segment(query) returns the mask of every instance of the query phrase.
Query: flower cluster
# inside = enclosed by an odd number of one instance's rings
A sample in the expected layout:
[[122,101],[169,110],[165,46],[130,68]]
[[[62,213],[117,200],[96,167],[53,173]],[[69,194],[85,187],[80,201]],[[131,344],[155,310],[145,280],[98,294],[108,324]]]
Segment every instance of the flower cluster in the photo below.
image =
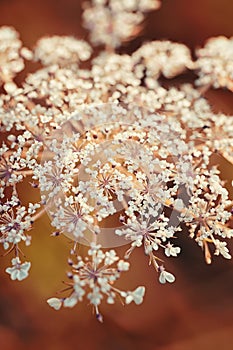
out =
[[185,69],[193,67],[193,63],[191,57],[190,51],[185,45],[168,41],[152,41],[141,46],[138,50],[133,53],[133,59],[136,63],[136,65],[141,65],[144,70],[145,74],[145,81],[148,87],[153,88],[155,83],[160,75],[163,74],[167,78],[172,78],[177,75],[183,72]]
[[138,305],[142,303],[145,291],[145,287],[141,286],[137,287],[134,291],[122,291],[114,286],[115,281],[118,280],[122,272],[128,271],[129,267],[129,263],[119,259],[114,250],[110,250],[104,253],[101,249],[101,245],[97,245],[92,243],[88,252],[88,256],[83,261],[83,258],[79,256],[75,256],[75,262],[69,258],[68,263],[72,267],[72,271],[67,274],[71,282],[66,283],[70,292],[69,296],[64,298],[51,298],[46,302],[57,311],[62,306],[69,308],[74,307],[78,302],[82,301],[85,295],[94,309],[98,320],[102,322],[103,318],[99,311],[99,306],[104,298],[106,298],[108,304],[114,304],[116,297],[120,297],[125,300],[126,305],[132,302]]
[[85,6],[83,16],[84,22],[84,26],[91,31],[90,36],[91,41],[95,45],[103,44],[109,47],[115,48],[121,45],[122,42],[127,41],[138,34],[140,30],[140,25],[144,18],[143,13],[149,11],[157,9],[160,7],[160,0],[109,0],[111,1],[103,0],[93,0]]
[[4,83],[8,83],[6,85],[6,89],[11,89],[12,84],[12,80],[19,72],[23,70],[24,66],[24,58],[29,60],[32,58],[32,54],[30,50],[22,46],[22,42],[19,40],[19,36],[15,29],[7,26],[0,27],[0,84]]
[[[204,48],[196,50],[196,57],[192,58],[189,49],[184,44],[158,40],[145,43],[130,55],[117,53],[115,49],[138,33],[146,12],[158,8],[161,1],[153,0],[92,0],[83,10],[84,25],[91,30],[90,36],[93,45],[104,45],[106,49],[96,51],[86,42],[72,37],[58,36],[41,38],[32,51],[23,47],[17,32],[11,27],[0,27],[0,129],[1,133],[0,156],[0,241],[6,254],[13,254],[12,265],[5,269],[13,281],[27,278],[31,264],[23,259],[22,246],[29,246],[34,224],[44,213],[48,214],[55,231],[51,236],[65,235],[75,243],[68,261],[71,270],[68,274],[67,295],[48,299],[48,304],[56,310],[62,307],[72,307],[86,298],[93,307],[99,321],[104,320],[98,308],[103,301],[113,305],[118,297],[126,304],[133,302],[141,305],[146,289],[141,285],[133,291],[123,291],[114,285],[122,273],[129,270],[130,260],[136,249],[142,249],[148,262],[155,270],[160,284],[173,283],[176,278],[166,267],[166,260],[176,258],[182,253],[182,236],[187,235],[201,247],[207,265],[212,262],[212,255],[230,259],[231,255],[227,244],[233,236],[231,223],[233,202],[228,192],[229,184],[224,179],[220,166],[215,166],[217,157],[221,157],[233,165],[233,116],[213,112],[210,102],[202,94],[211,86],[216,88],[225,87],[232,91],[232,40],[222,37],[209,39]],[[40,68],[28,74],[18,87],[14,80],[17,73],[24,69],[24,59],[40,62]],[[188,83],[169,86],[169,79],[177,76],[188,69],[196,72],[199,76]],[[33,204],[23,197],[21,188],[30,188],[40,200]],[[122,258],[117,255],[117,246],[127,246]],[[79,245],[89,246],[87,254],[80,254]],[[88,61],[87,69],[82,67],[82,61]],[[161,75],[166,78],[166,84],[162,84]]]
[[85,61],[89,59],[91,55],[92,50],[88,43],[84,41],[75,39],[74,37],[56,36],[51,37],[47,37],[40,39],[37,43],[34,54],[35,59],[42,62],[44,66],[48,66],[58,64],[60,67],[65,66],[71,66],[73,65],[77,67],[78,61]]
[[197,85],[209,85],[215,88],[227,87],[231,91],[233,91],[233,73],[232,75],[233,65],[232,59],[233,51],[233,37],[229,38],[229,39],[223,36],[212,38],[207,41],[204,47],[197,50],[197,55],[198,59],[196,63],[196,67],[199,71],[199,78],[197,81]]

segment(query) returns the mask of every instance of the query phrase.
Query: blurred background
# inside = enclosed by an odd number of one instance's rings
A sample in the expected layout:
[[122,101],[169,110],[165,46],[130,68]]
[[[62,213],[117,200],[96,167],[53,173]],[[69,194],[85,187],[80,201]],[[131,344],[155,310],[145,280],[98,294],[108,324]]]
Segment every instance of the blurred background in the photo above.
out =
[[[217,257],[211,266],[206,265],[200,248],[187,237],[179,241],[184,251],[178,259],[168,259],[167,268],[175,273],[177,278],[176,284],[161,286],[157,280],[157,275],[153,269],[148,267],[148,260],[140,250],[133,253],[131,275],[122,276],[120,283],[121,288],[134,288],[139,285],[145,283],[147,290],[145,301],[139,308],[129,304],[125,309],[120,303],[110,307],[105,305],[101,310],[105,318],[104,324],[97,323],[90,307],[84,303],[71,310],[53,311],[46,303],[46,299],[54,295],[57,290],[62,289],[62,280],[65,279],[66,261],[70,246],[69,240],[64,237],[54,238],[50,237],[52,229],[46,216],[38,221],[34,231],[32,246],[24,251],[28,259],[33,262],[30,277],[24,282],[11,282],[8,276],[3,272],[11,257],[0,260],[1,270],[0,303],[0,349],[5,350],[57,350],[85,348],[87,350],[128,350],[132,349],[163,350],[217,350],[221,348],[225,350],[232,350],[233,318],[233,262]],[[148,15],[143,33],[135,40],[121,48],[125,52],[131,52],[145,40],[160,39],[168,39],[185,43],[193,50],[198,46],[202,46],[208,37],[220,35],[233,36],[233,0],[197,0],[193,1],[181,0],[164,0],[160,10]],[[87,38],[87,33],[81,26],[81,1],[75,0],[0,0],[0,25],[12,25],[18,30],[25,45],[32,48],[38,39],[45,35],[73,35],[79,38]],[[215,112],[220,111],[233,115],[233,96],[227,91],[211,91],[207,93]],[[233,175],[231,164],[219,159],[223,172],[223,178],[227,180],[228,188]],[[31,197],[30,190],[23,188],[25,201]],[[190,79],[188,75],[181,78],[186,81]],[[118,249],[123,254],[125,248]]]

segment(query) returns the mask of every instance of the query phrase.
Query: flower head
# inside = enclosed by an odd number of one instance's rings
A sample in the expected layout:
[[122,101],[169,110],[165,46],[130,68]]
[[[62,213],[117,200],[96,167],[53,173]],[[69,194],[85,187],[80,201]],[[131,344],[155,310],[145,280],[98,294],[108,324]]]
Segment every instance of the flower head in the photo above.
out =
[[[124,45],[141,31],[146,12],[159,9],[160,0],[90,0],[82,5],[84,25],[90,32],[91,47],[87,42],[71,36],[52,36],[39,39],[32,52],[23,46],[18,34],[13,28],[5,26],[0,29],[0,240],[6,255],[13,254],[12,265],[6,269],[12,280],[24,280],[28,275],[31,262],[20,262],[22,244],[27,246],[32,242],[28,232],[34,233],[34,224],[46,211],[56,231],[51,236],[66,235],[73,244],[68,261],[71,271],[67,273],[65,296],[47,299],[48,304],[57,311],[62,307],[71,308],[85,300],[92,306],[99,321],[104,321],[99,309],[104,302],[113,305],[118,297],[126,304],[133,302],[138,305],[143,302],[145,287],[139,286],[132,291],[122,291],[117,285],[121,273],[129,271],[131,254],[138,248],[142,250],[158,274],[158,280],[162,284],[175,282],[175,276],[166,269],[164,260],[177,258],[181,252],[176,239],[188,234],[202,248],[206,262],[210,265],[213,255],[231,259],[228,241],[233,238],[232,219],[233,207],[229,183],[231,171],[227,174],[224,161],[230,168],[233,164],[233,125],[232,116],[213,112],[216,106],[214,101],[209,102],[209,94],[205,93],[210,87],[223,88],[233,91],[232,38],[218,37],[209,39],[203,48],[197,49],[192,58],[190,49],[186,45],[168,40],[145,41],[133,53],[129,52],[142,41],[143,37],[128,48]],[[182,79],[169,80],[189,69],[198,74],[197,81],[192,73],[185,75],[186,83],[181,83]],[[24,68],[24,59],[40,62],[34,66],[28,65],[26,72],[17,76]],[[123,259],[119,258],[116,247],[128,244]],[[39,203],[31,203],[28,198],[32,195],[34,199],[40,196]],[[95,51],[95,45],[102,45]]]
[[195,65],[198,70],[199,75],[199,79],[197,81],[197,85],[210,85],[214,87],[214,88],[225,87],[232,91],[233,91],[233,79],[232,70],[233,66],[232,62],[233,48],[233,37],[227,38],[223,36],[208,39],[204,47],[199,49],[196,51],[198,58]]
[[93,243],[88,251],[88,256],[84,260],[78,255],[75,262],[68,261],[72,267],[72,271],[69,275],[71,282],[67,283],[70,289],[70,296],[61,299],[53,298],[48,299],[48,304],[56,310],[60,309],[61,306],[71,308],[81,301],[85,295],[95,310],[97,318],[101,321],[102,317],[99,311],[99,306],[105,297],[108,304],[114,304],[117,296],[121,296],[125,299],[126,305],[133,301],[138,305],[138,304],[142,303],[145,291],[145,287],[139,287],[133,292],[128,291],[126,292],[122,291],[113,285],[119,278],[121,274],[129,269],[129,263],[119,259],[114,250],[111,250],[104,253],[101,249],[101,246]]
[[90,46],[86,42],[82,40],[78,40],[73,37],[65,36],[53,36],[51,37],[44,37],[38,41],[35,50],[35,59],[40,61],[46,66],[57,64],[62,67],[64,66],[68,66],[72,67],[72,65],[77,67],[78,61],[85,61],[89,59],[91,55],[92,50]]
[[136,35],[140,30],[140,25],[144,18],[143,13],[152,10],[159,8],[160,4],[160,1],[156,0],[125,1],[121,0],[99,1],[92,0],[85,8],[83,14],[84,26],[90,30],[90,37],[93,44],[104,44],[110,47],[116,47],[120,46],[121,42],[128,40]]
[[[28,59],[32,58],[31,52],[27,49],[22,47],[22,43],[19,39],[19,35],[14,28],[6,26],[0,27],[0,84],[4,83],[8,83],[12,81],[16,74],[23,70],[24,66],[24,57]],[[5,89],[14,90],[16,88],[15,84],[8,84]]]

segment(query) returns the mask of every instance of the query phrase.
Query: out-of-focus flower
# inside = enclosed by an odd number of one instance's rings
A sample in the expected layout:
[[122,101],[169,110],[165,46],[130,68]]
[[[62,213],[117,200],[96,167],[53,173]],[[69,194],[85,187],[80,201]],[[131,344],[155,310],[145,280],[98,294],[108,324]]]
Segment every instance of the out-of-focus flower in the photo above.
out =
[[[29,60],[32,59],[32,53],[26,48],[22,47],[22,43],[19,38],[18,34],[14,28],[6,26],[0,27],[0,84],[4,83],[8,83],[12,81],[16,74],[24,69],[24,58]],[[12,85],[6,85],[6,87],[12,87],[14,89],[16,88]]]
[[132,58],[134,62],[137,66],[141,67],[140,71],[145,71],[145,81],[148,87],[154,89],[152,88],[156,86],[158,77],[162,74],[167,78],[172,78],[177,75],[178,75],[188,68],[193,69],[193,63],[191,57],[190,51],[186,45],[182,44],[176,43],[169,41],[152,41],[141,46],[138,50],[133,53]]
[[160,1],[156,0],[124,1],[123,0],[97,1],[94,0],[90,3],[85,5],[83,16],[84,22],[84,26],[90,30],[90,38],[93,44],[96,45],[103,44],[109,48],[114,48],[120,46],[122,42],[126,41],[137,35],[141,28],[140,25],[144,18],[143,13],[152,10],[158,9],[160,5]]
[[62,300],[58,298],[51,298],[47,300],[47,304],[48,303],[50,307],[54,308],[55,310],[59,310],[61,308],[62,304]]
[[197,85],[206,86],[212,86],[215,88],[225,87],[232,91],[233,91],[233,37],[227,38],[223,36],[208,39],[204,47],[203,48],[199,48],[196,52],[198,58],[195,63],[195,67],[198,71],[199,79],[196,81]]
[[77,40],[76,38],[68,36],[53,36],[49,37],[45,37],[39,40],[36,45],[34,55],[35,60],[41,61],[44,66],[55,65],[62,67],[73,66],[77,68],[80,61],[85,61],[89,59],[91,55],[92,50],[88,43],[82,40]]

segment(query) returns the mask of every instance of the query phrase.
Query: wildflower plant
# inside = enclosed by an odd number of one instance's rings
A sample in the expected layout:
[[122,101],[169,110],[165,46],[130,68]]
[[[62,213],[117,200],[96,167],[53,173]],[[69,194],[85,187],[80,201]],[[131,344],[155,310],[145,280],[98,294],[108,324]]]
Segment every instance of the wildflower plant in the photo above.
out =
[[[232,202],[225,182],[221,177],[221,170],[213,161],[216,153],[233,164],[233,116],[215,114],[203,93],[211,87],[223,87],[232,91],[232,62],[233,40],[223,37],[209,39],[204,48],[197,50],[195,60],[184,44],[158,40],[145,43],[131,55],[118,53],[116,49],[139,33],[145,12],[157,9],[161,3],[156,0],[145,0],[117,1],[93,0],[84,6],[83,16],[84,26],[90,30],[90,44],[72,37],[48,37],[40,39],[33,50],[24,48],[15,30],[7,26],[0,28],[0,82],[1,86],[0,115],[1,144],[0,151],[0,241],[6,254],[12,254],[12,266],[6,269],[12,280],[24,280],[28,275],[32,263],[24,260],[23,247],[31,244],[34,223],[47,213],[55,230],[51,236],[66,235],[73,243],[68,260],[69,269],[64,296],[49,298],[47,303],[56,310],[65,307],[71,308],[85,298],[92,305],[98,320],[102,322],[103,318],[99,305],[104,301],[112,305],[118,297],[125,305],[133,302],[138,305],[143,302],[146,287],[137,284],[133,291],[123,291],[116,285],[121,273],[127,273],[130,267],[130,258],[136,249],[142,249],[157,274],[160,283],[174,283],[175,275],[166,269],[166,258],[179,256],[182,252],[176,238],[188,234],[201,247],[207,264],[211,263],[213,254],[228,259],[232,259],[227,243],[233,236],[233,230],[230,225],[232,214]],[[189,69],[195,72],[198,77],[193,84],[165,87],[161,83],[160,76],[170,79]],[[34,203],[23,204],[18,188],[20,183],[28,183],[35,192],[40,194],[40,200]],[[24,69],[24,59],[40,62],[41,68],[27,75],[20,86],[14,80],[17,73]],[[117,247],[126,245],[124,256],[118,257]],[[79,245],[88,246],[87,254],[80,254]],[[103,48],[92,58],[94,47],[99,45]],[[83,68],[82,61],[89,61],[89,68]]]

